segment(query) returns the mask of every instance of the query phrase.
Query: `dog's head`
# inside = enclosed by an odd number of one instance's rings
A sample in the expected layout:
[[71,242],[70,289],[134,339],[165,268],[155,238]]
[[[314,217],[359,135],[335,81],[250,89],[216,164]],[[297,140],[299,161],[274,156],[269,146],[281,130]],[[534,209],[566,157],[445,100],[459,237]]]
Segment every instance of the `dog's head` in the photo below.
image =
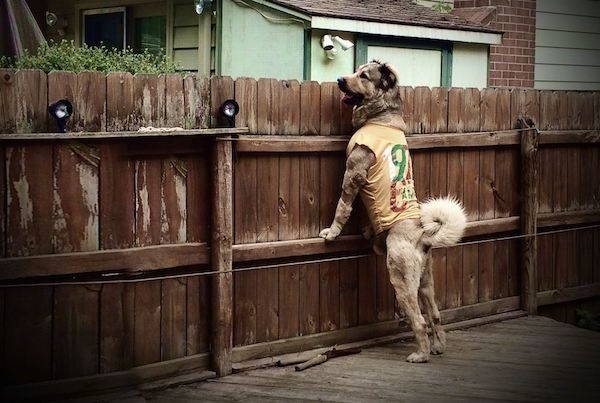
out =
[[355,73],[338,78],[338,85],[340,89],[344,94],[343,102],[355,106],[354,115],[360,115],[360,120],[372,118],[386,112],[397,113],[401,111],[400,87],[398,81],[398,73],[392,65],[374,60],[371,62],[360,66]]
[[397,97],[399,88],[397,71],[392,65],[374,60],[371,62],[360,66],[355,73],[338,78],[338,85],[340,89],[344,94],[343,101],[354,106],[360,106],[381,98],[390,98],[390,101]]

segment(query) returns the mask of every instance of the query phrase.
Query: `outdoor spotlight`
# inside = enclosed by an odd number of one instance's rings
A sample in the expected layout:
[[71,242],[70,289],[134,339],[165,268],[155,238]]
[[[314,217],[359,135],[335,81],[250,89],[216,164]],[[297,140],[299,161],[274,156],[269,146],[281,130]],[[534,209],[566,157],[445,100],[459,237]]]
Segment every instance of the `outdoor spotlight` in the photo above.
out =
[[207,7],[208,7],[212,4],[212,0],[195,0],[194,4],[195,6],[195,10],[198,15],[202,14],[203,10]]
[[66,125],[68,118],[72,115],[73,111],[72,105],[67,99],[62,99],[48,106],[48,111],[50,115],[56,119],[58,127],[58,132],[62,133],[66,133]]
[[58,18],[56,14],[52,12],[46,11],[46,23],[47,25],[52,27],[56,25],[58,21]]
[[353,42],[352,42],[349,40],[344,39],[339,36],[334,36],[332,39],[338,43],[341,46],[342,50],[346,51],[354,46]]
[[321,45],[324,50],[327,51],[334,49],[334,46],[331,35],[327,34],[328,35],[324,35],[321,39]]
[[232,99],[228,99],[221,105],[220,110],[222,114],[226,119],[229,127],[235,127],[235,117],[239,111],[239,106],[236,101]]

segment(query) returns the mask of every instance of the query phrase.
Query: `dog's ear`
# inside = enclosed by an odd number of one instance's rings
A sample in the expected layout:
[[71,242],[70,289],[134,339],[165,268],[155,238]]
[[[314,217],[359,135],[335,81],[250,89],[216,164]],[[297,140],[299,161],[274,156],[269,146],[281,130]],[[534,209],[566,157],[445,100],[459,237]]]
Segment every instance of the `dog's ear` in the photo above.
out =
[[379,69],[381,76],[381,86],[383,90],[387,90],[397,85],[398,78],[394,68],[385,63],[379,65]]

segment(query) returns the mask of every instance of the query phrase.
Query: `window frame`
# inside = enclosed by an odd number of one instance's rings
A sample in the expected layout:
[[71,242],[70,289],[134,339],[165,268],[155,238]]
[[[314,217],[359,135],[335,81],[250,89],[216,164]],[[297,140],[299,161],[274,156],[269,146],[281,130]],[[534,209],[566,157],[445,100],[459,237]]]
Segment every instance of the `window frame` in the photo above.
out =
[[448,88],[452,86],[452,50],[453,46],[452,42],[436,40],[400,37],[358,35],[356,39],[355,64],[356,68],[368,62],[368,47],[373,46],[395,48],[422,49],[425,50],[441,50],[440,82],[441,87]]
[[89,15],[109,14],[114,13],[123,13],[123,38],[122,49],[127,49],[127,42],[128,28],[127,21],[128,17],[127,12],[127,6],[120,6],[118,7],[111,7],[95,8],[82,10],[81,19],[81,29],[80,33],[81,39],[81,44],[85,44],[85,30],[86,16]]

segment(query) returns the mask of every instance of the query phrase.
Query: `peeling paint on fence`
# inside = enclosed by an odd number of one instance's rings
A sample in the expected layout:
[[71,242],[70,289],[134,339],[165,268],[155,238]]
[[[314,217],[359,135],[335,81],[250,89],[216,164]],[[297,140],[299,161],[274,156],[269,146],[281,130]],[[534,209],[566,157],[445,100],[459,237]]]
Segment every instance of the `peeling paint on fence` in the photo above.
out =
[[[27,233],[33,221],[33,203],[31,199],[28,178],[24,175],[25,169],[25,149],[21,149],[16,150],[20,154],[19,158],[19,163],[21,174],[17,180],[12,182],[12,187],[16,196],[16,202],[18,206],[18,227],[23,233]],[[11,196],[12,192],[8,192],[8,205],[11,206],[13,202],[13,198]],[[14,150],[16,149],[12,148],[8,150],[8,158],[10,159]],[[11,243],[12,234],[8,233],[8,239]]]

